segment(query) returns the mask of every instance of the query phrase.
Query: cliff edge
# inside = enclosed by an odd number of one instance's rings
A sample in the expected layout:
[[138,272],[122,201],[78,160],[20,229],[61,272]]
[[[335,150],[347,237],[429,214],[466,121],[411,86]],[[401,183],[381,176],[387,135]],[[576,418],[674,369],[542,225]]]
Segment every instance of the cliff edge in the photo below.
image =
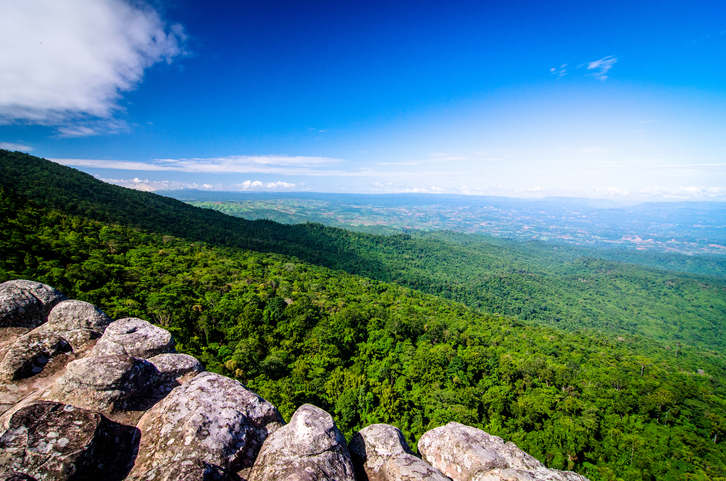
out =
[[374,481],[425,480],[442,481],[528,480],[587,481],[582,475],[549,469],[514,445],[474,427],[451,423],[426,432],[417,443],[421,457],[414,456],[401,431],[391,425],[377,424],[363,428],[347,443],[330,414],[311,404],[300,406],[286,425],[276,407],[233,379],[206,371],[196,358],[176,352],[172,334],[139,318],[112,319],[96,307],[83,301],[69,300],[54,288],[34,281],[16,280],[0,284],[0,481],[36,480],[261,481],[369,480]]

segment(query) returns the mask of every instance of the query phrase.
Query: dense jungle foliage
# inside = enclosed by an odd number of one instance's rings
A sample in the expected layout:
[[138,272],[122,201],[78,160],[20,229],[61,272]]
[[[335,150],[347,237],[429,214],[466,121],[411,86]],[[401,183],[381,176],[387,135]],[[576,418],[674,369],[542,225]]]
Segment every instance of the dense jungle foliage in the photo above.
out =
[[36,204],[0,187],[0,281],[16,278],[36,279],[59,288],[69,296],[97,304],[115,318],[133,315],[151,320],[174,332],[180,351],[197,355],[209,369],[235,377],[278,406],[287,420],[298,405],[309,401],[329,411],[346,435],[372,422],[387,422],[402,428],[412,446],[426,430],[453,420],[476,426],[512,441],[553,468],[575,470],[595,480],[691,480],[726,479],[726,362],[721,354],[677,342],[660,343],[637,336],[609,337],[593,332],[572,332],[525,325],[514,319],[481,313],[464,305],[404,287],[315,266],[292,257],[217,246],[71,215]]
[[[315,224],[283,225],[268,221],[249,221],[190,206],[176,200],[107,184],[79,171],[22,153],[0,150],[0,184],[44,206],[103,222],[111,222],[219,246],[235,247],[294,256],[306,262],[412,288],[464,303],[471,307],[515,317],[526,323],[552,326],[567,330],[588,328],[616,334],[636,334],[674,343],[680,342],[709,349],[726,349],[726,280],[710,276],[663,271],[601,258],[587,257],[587,249],[570,249],[538,243],[513,244],[486,237],[446,233],[384,236],[356,233]],[[681,257],[679,267],[700,272],[710,269],[718,275],[725,271],[726,260],[712,257]],[[676,263],[673,256],[610,254],[616,260],[623,256],[651,265],[668,267]]]

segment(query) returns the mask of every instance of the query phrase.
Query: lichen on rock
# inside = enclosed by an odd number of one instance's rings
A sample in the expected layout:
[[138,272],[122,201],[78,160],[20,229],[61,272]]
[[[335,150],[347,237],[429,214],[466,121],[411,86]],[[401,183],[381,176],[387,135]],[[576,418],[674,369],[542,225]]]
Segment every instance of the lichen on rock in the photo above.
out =
[[141,419],[138,425],[142,433],[139,453],[129,479],[134,480],[158,481],[165,478],[163,473],[183,463],[206,463],[227,472],[234,472],[252,466],[265,439],[284,424],[282,417],[274,406],[244,387],[241,383],[217,374],[206,372],[197,375],[188,383],[175,388],[169,395],[150,409]]
[[248,479],[250,481],[281,481],[285,480],[312,481],[334,480],[341,481],[354,481],[354,470],[345,439],[336,426],[330,414],[310,404],[304,404],[294,413],[289,424],[275,431],[264,443]]

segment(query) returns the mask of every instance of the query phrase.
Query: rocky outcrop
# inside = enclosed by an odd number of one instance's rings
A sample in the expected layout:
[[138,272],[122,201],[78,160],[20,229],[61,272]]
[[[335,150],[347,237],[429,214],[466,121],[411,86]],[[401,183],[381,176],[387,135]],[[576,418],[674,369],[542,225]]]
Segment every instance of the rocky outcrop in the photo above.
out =
[[175,481],[310,481],[321,480],[364,481],[529,480],[582,481],[586,479],[573,473],[550,470],[512,444],[474,428],[454,423],[427,432],[417,443],[423,460],[413,454],[400,430],[384,423],[369,426],[354,435],[349,448],[329,413],[309,404],[301,406],[286,425],[275,407],[235,380],[203,370],[202,364],[192,356],[176,353],[171,333],[138,318],[112,319],[90,303],[67,299],[55,289],[33,281],[13,281],[0,284],[0,481],[102,480]]
[[285,480],[308,481],[322,481],[326,480],[355,481],[353,468],[345,438],[336,426],[330,414],[310,404],[304,404],[294,413],[289,424],[279,429],[270,436],[263,446],[249,476],[249,481],[281,481]]
[[512,480],[517,481],[544,480],[551,481],[588,481],[575,473],[548,469],[540,462],[510,442],[506,443],[500,438],[489,434],[479,429],[452,422],[446,425],[427,432],[419,439],[418,450],[426,460],[454,481]]
[[183,465],[191,466],[203,462],[222,472],[235,472],[252,466],[265,439],[284,424],[282,417],[274,406],[245,388],[241,383],[217,374],[207,372],[196,375],[188,384],[177,387],[143,416],[138,425],[142,434],[141,444],[134,468],[129,478],[150,481],[165,479],[165,474],[173,467]]
[[349,446],[358,477],[370,481],[414,481],[418,480],[445,481],[449,479],[437,469],[421,459],[413,455],[407,442],[399,429],[387,424],[374,424],[363,429],[354,435]]

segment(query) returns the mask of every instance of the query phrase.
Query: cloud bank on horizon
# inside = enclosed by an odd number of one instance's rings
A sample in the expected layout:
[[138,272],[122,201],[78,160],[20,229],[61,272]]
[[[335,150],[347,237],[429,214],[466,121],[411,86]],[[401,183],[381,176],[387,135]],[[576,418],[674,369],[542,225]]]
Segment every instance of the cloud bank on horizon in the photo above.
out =
[[341,4],[302,5],[284,1],[278,5],[224,2],[201,5],[188,2],[129,0],[10,0],[0,4],[0,148],[30,152],[88,172],[108,182],[144,190],[194,189],[379,193],[404,192],[540,197],[551,195],[609,198],[726,200],[726,63],[712,61],[726,54],[722,3],[710,0],[682,11],[661,4],[662,15],[643,25],[648,8],[623,1],[600,6],[514,2],[500,7],[467,1],[452,5],[419,5],[414,12],[404,3],[375,1],[365,5]]

